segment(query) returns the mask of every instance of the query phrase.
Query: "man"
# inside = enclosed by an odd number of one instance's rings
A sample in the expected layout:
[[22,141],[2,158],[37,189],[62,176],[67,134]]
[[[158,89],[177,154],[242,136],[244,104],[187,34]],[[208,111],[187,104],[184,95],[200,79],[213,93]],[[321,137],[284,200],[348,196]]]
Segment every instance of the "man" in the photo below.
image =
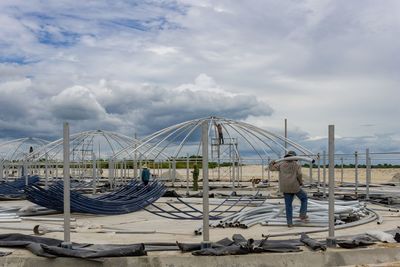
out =
[[222,125],[220,124],[218,124],[216,125],[217,129],[219,144],[224,144],[223,133]]
[[[307,211],[307,194],[300,188],[303,184],[301,169],[301,167],[296,160],[287,160],[277,163],[273,160],[270,164],[269,167],[271,171],[279,171],[279,184],[280,190],[284,195],[286,214],[287,223],[288,227],[293,227],[293,209],[292,205],[293,199],[295,195],[299,198],[301,202],[300,213],[300,220],[305,221],[307,220],[308,216],[306,215]],[[296,153],[294,151],[290,151],[283,157],[288,158],[286,157],[296,156]]]
[[195,165],[194,163],[193,168],[193,172],[192,170],[193,178],[193,191],[197,191],[198,189],[199,172],[199,168],[196,163]]
[[144,185],[147,186],[148,182],[149,184],[150,176],[150,171],[148,169],[146,164],[145,163],[142,167],[141,179]]

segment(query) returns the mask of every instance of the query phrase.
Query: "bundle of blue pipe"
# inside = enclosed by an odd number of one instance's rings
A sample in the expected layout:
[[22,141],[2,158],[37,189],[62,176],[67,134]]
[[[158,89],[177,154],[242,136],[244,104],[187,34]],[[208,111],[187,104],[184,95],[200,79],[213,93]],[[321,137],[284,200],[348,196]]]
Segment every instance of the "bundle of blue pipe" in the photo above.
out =
[[[26,181],[25,177],[23,177],[17,179],[13,181],[5,182],[1,182],[0,185],[0,196],[3,197],[22,197],[24,194],[24,189],[26,185]],[[36,175],[34,176],[30,176],[27,178],[28,184],[29,185],[35,184],[39,182],[40,178]]]
[[[128,184],[113,192],[97,197],[89,197],[75,191],[71,191],[70,198],[70,202],[71,212],[87,213],[94,214],[110,215],[123,214],[138,211],[149,205],[159,199],[166,192],[166,187],[161,182],[153,181],[146,186],[140,182],[136,181],[133,181]],[[63,212],[63,184],[60,182],[55,183],[46,190],[37,185],[31,185],[25,189],[27,200],[44,207],[62,212]]]

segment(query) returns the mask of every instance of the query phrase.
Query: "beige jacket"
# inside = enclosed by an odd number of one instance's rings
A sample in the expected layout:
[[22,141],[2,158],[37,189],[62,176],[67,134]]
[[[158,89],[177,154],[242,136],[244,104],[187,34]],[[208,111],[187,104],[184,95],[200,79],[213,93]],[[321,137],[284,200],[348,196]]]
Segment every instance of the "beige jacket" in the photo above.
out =
[[303,183],[301,170],[301,166],[295,161],[283,161],[278,163],[271,162],[269,166],[271,171],[279,171],[279,182],[280,192],[285,193],[296,193],[300,191],[300,187]]

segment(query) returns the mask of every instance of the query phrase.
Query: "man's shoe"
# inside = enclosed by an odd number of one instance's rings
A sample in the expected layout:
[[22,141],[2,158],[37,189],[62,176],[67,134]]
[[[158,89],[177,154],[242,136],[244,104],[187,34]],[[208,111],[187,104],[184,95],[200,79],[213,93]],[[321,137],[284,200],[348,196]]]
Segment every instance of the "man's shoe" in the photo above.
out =
[[290,228],[294,227],[294,225],[292,224],[288,224],[289,229]]
[[309,217],[306,215],[302,215],[299,217],[302,222],[307,222]]

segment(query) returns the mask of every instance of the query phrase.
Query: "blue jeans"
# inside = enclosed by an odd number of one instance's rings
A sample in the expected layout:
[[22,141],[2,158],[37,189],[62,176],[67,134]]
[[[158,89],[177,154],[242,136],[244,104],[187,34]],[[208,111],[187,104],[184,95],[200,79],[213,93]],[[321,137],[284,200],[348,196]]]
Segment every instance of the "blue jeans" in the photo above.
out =
[[293,224],[293,209],[292,205],[293,199],[295,195],[300,199],[301,203],[300,212],[300,216],[306,216],[307,210],[307,195],[301,188],[300,191],[296,193],[284,193],[284,197],[286,213],[287,224]]

